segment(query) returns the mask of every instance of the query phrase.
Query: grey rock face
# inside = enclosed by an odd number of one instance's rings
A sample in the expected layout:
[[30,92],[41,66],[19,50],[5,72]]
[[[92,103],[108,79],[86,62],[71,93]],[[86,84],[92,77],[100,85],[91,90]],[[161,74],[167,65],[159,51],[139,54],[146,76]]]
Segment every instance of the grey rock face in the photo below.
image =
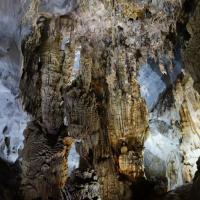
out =
[[18,158],[18,154],[21,150],[23,146],[23,131],[25,127],[28,118],[22,109],[21,104],[19,98],[19,90],[20,70],[22,62],[21,50],[21,37],[20,26],[21,20],[23,13],[22,4],[25,10],[25,2],[19,1],[11,1],[13,0],[4,1],[4,0],[0,2],[0,24],[1,28],[0,33],[0,111],[0,154],[3,158],[13,162]]
[[47,12],[52,13],[58,15],[65,15],[72,11],[76,8],[77,4],[77,1],[75,0],[56,0],[58,1],[50,0],[43,0],[40,2],[39,11],[43,12]]
[[81,200],[83,199],[94,200],[92,199],[101,200],[100,193],[100,186],[98,182],[98,178],[97,175],[94,170],[90,170],[84,171],[75,170],[72,174],[67,186],[67,188],[73,200],[74,199]]

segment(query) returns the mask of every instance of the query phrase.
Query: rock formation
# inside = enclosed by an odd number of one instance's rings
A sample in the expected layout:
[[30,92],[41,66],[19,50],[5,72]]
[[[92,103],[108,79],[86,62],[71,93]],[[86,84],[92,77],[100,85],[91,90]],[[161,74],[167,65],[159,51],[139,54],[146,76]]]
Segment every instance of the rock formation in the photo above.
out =
[[[19,2],[23,7],[18,20],[19,24],[16,30],[20,30],[17,49],[19,54],[21,49],[23,55],[18,64],[21,68],[21,77],[17,76],[19,96],[24,110],[29,116],[29,120],[24,131],[24,147],[18,158],[19,166],[13,165],[16,171],[12,172],[16,178],[15,186],[17,190],[15,197],[27,200],[70,199],[100,199],[104,200],[155,199],[199,199],[199,165],[196,173],[196,162],[200,154],[200,136],[199,117],[200,103],[198,65],[199,13],[200,5],[199,1],[177,0],[145,1],[115,0],[70,0],[64,1],[40,0],[24,1]],[[68,156],[73,145],[73,143],[80,157],[79,167],[70,172],[68,168],[70,161]],[[4,140],[0,146],[9,156],[10,140],[10,127],[5,126],[3,130]],[[7,195],[10,186],[0,187],[4,199],[14,199],[12,195]],[[9,174],[11,164],[1,161],[5,167]],[[0,55],[9,47],[0,45]],[[1,152],[4,159],[9,160],[5,153]]]

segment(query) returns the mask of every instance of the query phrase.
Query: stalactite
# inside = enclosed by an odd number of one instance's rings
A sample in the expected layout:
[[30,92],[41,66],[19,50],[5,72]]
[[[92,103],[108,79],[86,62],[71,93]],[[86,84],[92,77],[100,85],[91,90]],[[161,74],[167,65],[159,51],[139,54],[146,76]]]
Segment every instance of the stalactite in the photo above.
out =
[[[31,119],[24,132],[24,147],[21,157],[21,185],[22,199],[56,199],[101,199],[105,200],[154,199],[171,199],[176,198],[189,200],[191,188],[198,199],[198,172],[196,173],[193,186],[189,184],[166,194],[167,189],[173,189],[183,182],[190,182],[194,173],[194,160],[199,148],[199,111],[198,76],[198,52],[194,54],[198,41],[198,16],[199,4],[196,2],[196,10],[192,7],[186,8],[188,1],[173,0],[151,1],[107,0],[67,1],[63,2],[49,1],[41,2],[36,0],[30,2],[30,6],[22,20],[22,26],[31,25],[30,31],[22,43],[22,51],[24,59],[20,84],[20,95],[24,109],[29,114]],[[80,167],[72,172],[70,176],[67,167],[67,159],[72,143],[76,143],[76,149],[80,156]],[[183,70],[182,56],[184,56],[184,61],[191,76]],[[9,150],[9,138],[4,143]],[[191,152],[195,153],[194,157],[190,158]],[[196,59],[191,60],[193,53]],[[152,81],[155,88],[151,89]]]

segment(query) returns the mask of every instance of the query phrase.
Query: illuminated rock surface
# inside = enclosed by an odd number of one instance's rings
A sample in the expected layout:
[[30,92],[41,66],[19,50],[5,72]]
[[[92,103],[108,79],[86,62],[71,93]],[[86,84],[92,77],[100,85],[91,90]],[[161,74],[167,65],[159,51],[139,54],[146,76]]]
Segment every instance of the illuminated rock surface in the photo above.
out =
[[[138,200],[176,199],[199,200],[199,171],[196,172],[196,162],[200,155],[200,103],[198,67],[200,63],[198,52],[200,26],[199,21],[200,5],[199,1],[177,0],[147,1],[111,0],[56,0],[10,1],[1,0],[0,5],[1,24],[0,38],[0,157],[5,160],[0,161],[0,175],[7,185],[0,184],[0,197],[6,200],[15,198],[28,200],[35,199],[67,199]],[[16,194],[8,195],[14,186],[17,190]],[[9,184],[9,179],[12,172],[14,181]]]

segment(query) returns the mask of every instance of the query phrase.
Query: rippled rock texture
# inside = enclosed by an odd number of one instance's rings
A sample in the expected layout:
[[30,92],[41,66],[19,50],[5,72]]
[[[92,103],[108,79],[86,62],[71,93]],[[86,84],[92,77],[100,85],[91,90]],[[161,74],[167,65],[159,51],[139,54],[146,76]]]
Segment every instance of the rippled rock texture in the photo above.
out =
[[67,177],[67,158],[70,148],[72,141],[70,138],[64,136],[66,131],[67,130],[61,129],[59,132],[59,137],[48,136],[48,131],[45,126],[43,126],[37,122],[30,122],[24,132],[25,139],[24,142],[24,148],[22,154],[22,180],[21,182],[23,195],[25,199],[35,199],[39,198],[46,199],[59,197],[60,191],[64,188]]
[[[73,0],[61,0],[55,1],[34,0],[32,1],[20,1],[18,6],[23,5],[24,10],[19,10],[20,16],[16,19],[19,24],[16,28],[22,31],[15,37],[18,43],[17,50],[12,55],[18,55],[16,86],[16,94],[21,98],[24,111],[30,116],[30,121],[24,131],[24,147],[20,155],[20,181],[15,184],[19,189],[21,198],[26,200],[37,199],[94,199],[112,200],[147,199],[198,199],[199,175],[198,171],[193,179],[196,169],[196,162],[200,154],[199,125],[199,111],[200,99],[198,87],[198,70],[199,2],[183,0],[141,1],[117,0],[91,0],[87,1]],[[68,168],[70,160],[68,156],[73,145],[80,158],[79,168],[71,172]],[[10,148],[8,135],[9,127],[2,128],[4,157]],[[9,49],[16,49],[8,41],[0,49],[0,55],[8,54]],[[193,184],[185,185],[177,189],[174,188],[193,180]],[[11,2],[1,4],[6,6],[4,10],[8,10]],[[6,84],[2,84],[6,91],[11,89]],[[9,79],[2,78],[6,83],[10,83]],[[21,78],[19,71],[21,65]],[[166,194],[171,189],[175,190]],[[21,109],[21,115],[25,115]]]

